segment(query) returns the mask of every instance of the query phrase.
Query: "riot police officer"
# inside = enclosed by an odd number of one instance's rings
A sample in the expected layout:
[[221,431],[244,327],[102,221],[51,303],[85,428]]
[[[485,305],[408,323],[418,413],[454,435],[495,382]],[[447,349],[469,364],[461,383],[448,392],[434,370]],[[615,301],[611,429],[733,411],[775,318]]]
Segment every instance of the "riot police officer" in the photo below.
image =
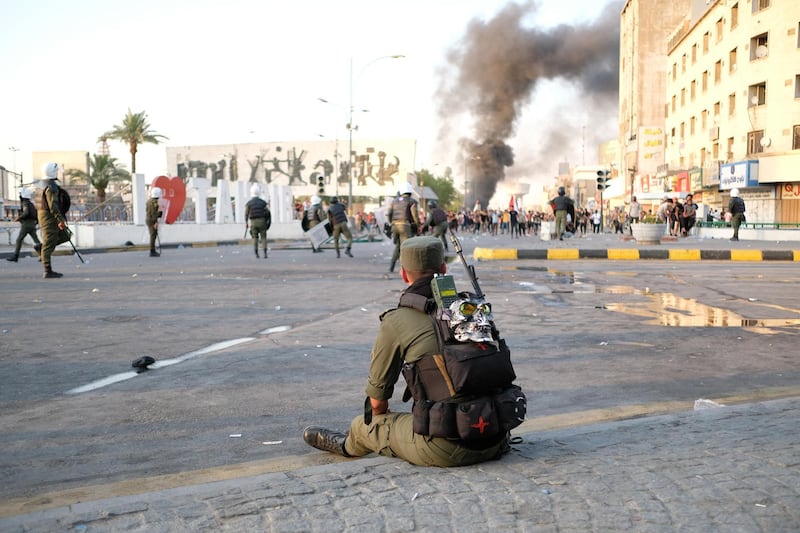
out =
[[41,247],[41,243],[36,233],[37,219],[37,211],[35,206],[31,200],[32,196],[32,191],[27,188],[23,188],[20,192],[20,212],[16,219],[20,224],[20,230],[16,240],[14,255],[6,259],[9,261],[18,262],[21,246],[25,237],[30,235],[33,241],[35,246]]
[[345,206],[339,202],[338,197],[335,196],[331,198],[331,203],[327,211],[328,217],[331,221],[334,242],[337,258],[340,258],[339,241],[339,236],[342,235],[347,239],[347,246],[344,253],[349,257],[353,257],[351,250],[353,239],[352,234],[349,228],[348,217],[346,211]]
[[574,203],[572,199],[566,196],[565,187],[561,186],[558,189],[558,196],[552,199],[550,203],[555,215],[556,234],[560,240],[563,240],[564,232],[566,228],[567,214],[570,214],[572,220],[575,221],[574,207]]
[[261,188],[257,183],[250,188],[251,198],[245,205],[245,217],[250,228],[250,234],[253,239],[254,252],[256,257],[259,258],[259,239],[261,240],[263,252],[263,256],[266,260],[268,247],[267,240],[267,232],[271,225],[271,213],[265,200],[260,197],[261,192]]
[[415,235],[420,224],[420,219],[417,201],[411,197],[414,190],[412,186],[409,182],[405,182],[401,187],[399,195],[394,199],[387,213],[387,219],[391,221],[393,240],[395,246],[389,270],[389,272],[393,272],[400,255],[401,244],[407,239]]

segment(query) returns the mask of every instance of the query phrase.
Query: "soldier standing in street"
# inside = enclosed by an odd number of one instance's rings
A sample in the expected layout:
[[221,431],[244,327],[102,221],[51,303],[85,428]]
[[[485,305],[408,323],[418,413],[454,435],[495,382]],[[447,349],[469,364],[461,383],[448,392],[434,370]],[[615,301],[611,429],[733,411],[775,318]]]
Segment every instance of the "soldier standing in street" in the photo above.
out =
[[51,256],[57,245],[69,241],[70,233],[66,224],[65,214],[61,210],[59,194],[61,189],[56,182],[58,178],[58,165],[52,162],[44,164],[43,171],[48,181],[42,194],[42,200],[38,214],[39,224],[42,230],[41,260],[44,268],[43,278],[61,278],[63,274],[53,271],[51,265]]
[[[460,438],[433,437],[415,432],[415,415],[409,412],[389,412],[389,403],[403,366],[417,364],[424,357],[442,352],[430,314],[402,305],[381,315],[380,329],[372,349],[364,416],[354,418],[347,434],[317,426],[310,426],[304,429],[304,441],[315,448],[348,457],[360,457],[375,452],[383,456],[398,457],[416,465],[445,467],[469,465],[498,458],[509,450],[508,433],[504,432],[482,440],[464,440]],[[442,244],[436,237],[425,236],[406,239],[401,247],[401,277],[408,285],[402,296],[430,299],[434,296],[431,284],[435,274],[443,274],[447,271]]]
[[20,192],[21,209],[16,221],[20,223],[20,230],[16,240],[14,255],[6,259],[9,261],[18,262],[21,246],[25,237],[30,235],[33,241],[35,247],[41,247],[41,243],[36,233],[37,219],[37,212],[36,208],[31,200],[32,196],[32,191],[27,188],[23,188]]
[[400,192],[401,194],[394,199],[387,213],[387,219],[391,221],[393,240],[395,246],[389,270],[389,272],[393,272],[400,255],[400,249],[403,242],[407,239],[415,236],[420,225],[420,219],[417,201],[412,198],[413,188],[409,182],[405,182],[401,187]]
[[337,258],[340,258],[339,241],[339,237],[341,233],[347,240],[347,246],[344,253],[349,257],[353,257],[351,250],[353,239],[352,234],[349,228],[348,218],[345,207],[339,201],[337,196],[331,197],[331,203],[327,211],[328,217],[331,221],[334,241]]
[[271,225],[271,214],[266,201],[260,198],[261,190],[259,184],[255,184],[250,188],[251,198],[245,205],[245,219],[249,222],[250,232],[253,239],[253,244],[256,258],[259,258],[259,239],[262,241],[263,256],[266,260],[268,247],[267,240],[267,232]]
[[150,195],[151,197],[148,201],[146,207],[146,224],[149,231],[150,257],[159,257],[160,253],[156,249],[156,244],[158,236],[158,221],[162,216],[162,212],[159,205],[159,200],[162,194],[161,188],[157,187],[152,187]]
[[728,206],[728,211],[732,214],[731,222],[733,229],[733,235],[730,241],[738,241],[739,239],[738,235],[740,224],[746,220],[745,214],[746,208],[744,200],[740,197],[738,188],[733,188],[730,192],[730,198]]
[[556,234],[559,240],[563,240],[564,232],[566,228],[567,218],[567,214],[571,214],[572,220],[575,220],[574,207],[574,203],[572,199],[566,196],[565,189],[562,185],[558,189],[558,196],[552,199],[550,203],[555,215],[555,224]]

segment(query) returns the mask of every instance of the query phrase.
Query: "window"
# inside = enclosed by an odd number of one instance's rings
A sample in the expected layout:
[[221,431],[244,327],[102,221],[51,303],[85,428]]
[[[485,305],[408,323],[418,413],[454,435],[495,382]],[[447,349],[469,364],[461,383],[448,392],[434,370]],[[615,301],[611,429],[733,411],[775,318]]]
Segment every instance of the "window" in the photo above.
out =
[[800,125],[794,125],[793,128],[793,140],[792,149],[796,150],[800,149]]
[[730,28],[733,29],[737,27],[738,25],[738,3],[737,3],[732,6],[730,14],[730,18],[731,22]]
[[755,154],[763,152],[763,147],[761,141],[764,135],[764,130],[756,130],[748,133],[748,154]]
[[680,127],[680,138],[682,142],[685,138],[685,122],[681,122]]
[[710,35],[709,32],[706,32],[703,37],[703,54],[707,54],[709,50],[709,39]]
[[701,148],[700,151],[700,166],[704,166],[707,158],[706,148]]
[[701,114],[701,127],[704,131],[708,126],[707,125],[708,112],[709,111],[704,109]]
[[716,62],[714,67],[715,71],[714,76],[715,76],[714,80],[715,84],[719,84],[721,80],[722,63],[721,60]]
[[735,91],[734,93],[729,94],[728,100],[729,112],[729,116],[731,116],[735,115],[736,97]]
[[696,80],[692,80],[691,84],[690,85],[690,97],[691,101],[694,101],[696,97],[696,87],[697,85]]
[[672,80],[674,81],[676,80],[677,70],[677,64],[675,63],[673,63],[672,68]]
[[681,72],[684,73],[686,72],[687,57],[686,54],[683,54],[682,57],[682,61]]
[[763,33],[750,39],[750,60],[752,61],[757,59],[761,59],[767,56],[768,52],[768,33]]
[[702,75],[702,91],[703,93],[707,92],[708,88],[709,71],[704,71]]
[[770,0],[752,0],[752,12],[755,13],[764,9],[768,8],[770,5]]
[[758,84],[752,85],[748,88],[748,107],[758,106],[766,104],[766,82],[762,82]]
[[695,64],[697,60],[697,44],[693,44],[691,48],[691,60],[692,64]]
[[681,89],[680,98],[680,103],[681,107],[685,106],[686,102],[686,89],[684,88]]
[[676,95],[673,95],[671,101],[671,107],[673,114],[676,110]]
[[695,134],[696,121],[696,117],[694,116],[693,115],[690,119],[690,135],[694,136]]
[[719,143],[713,143],[712,148],[712,158],[715,160],[719,160]]
[[727,147],[726,160],[731,161],[733,161],[734,157],[733,150],[734,142],[734,138],[730,136],[727,140]]
[[729,71],[731,74],[736,72],[737,66],[737,48],[733,48],[729,53]]
[[723,20],[721,17],[716,23],[716,42],[720,42],[722,40],[723,34]]
[[714,112],[715,122],[717,122],[716,118],[719,117],[720,113],[720,109],[721,107],[720,102],[716,102],[714,105]]
[[800,74],[797,74],[795,78],[795,84],[794,97],[796,98],[800,98]]

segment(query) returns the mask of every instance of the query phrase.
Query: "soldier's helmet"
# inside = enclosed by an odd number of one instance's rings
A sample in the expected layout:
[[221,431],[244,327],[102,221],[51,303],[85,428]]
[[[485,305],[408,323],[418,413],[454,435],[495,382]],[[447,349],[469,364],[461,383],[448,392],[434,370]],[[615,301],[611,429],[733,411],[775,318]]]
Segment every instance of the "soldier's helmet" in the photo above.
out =
[[730,196],[733,198],[735,198],[739,196],[739,192],[738,188],[732,188],[730,192]]
[[319,196],[315,195],[313,195],[310,200],[312,205],[320,204],[321,203],[321,199]]
[[429,209],[433,209],[437,207],[437,202],[434,200],[429,200],[427,204]]
[[20,198],[28,199],[30,200],[31,199],[33,194],[30,188],[25,187],[21,189],[20,194]]
[[400,194],[412,194],[414,191],[413,186],[408,182],[404,182],[406,183],[402,184],[399,190]]
[[564,196],[566,192],[564,187],[562,186],[561,185],[558,189],[558,195],[560,196]]
[[42,172],[46,178],[53,180],[54,179],[58,179],[58,164],[53,162],[48,162],[50,163],[45,163],[42,167]]
[[151,198],[155,198],[156,199],[161,198],[162,194],[162,192],[161,188],[157,187],[153,187],[150,194]]
[[252,197],[255,197],[260,196],[261,192],[261,187],[257,184],[255,184],[251,186],[250,191]]
[[339,201],[338,197],[337,196],[333,196],[331,199],[331,203],[334,204],[338,203]]

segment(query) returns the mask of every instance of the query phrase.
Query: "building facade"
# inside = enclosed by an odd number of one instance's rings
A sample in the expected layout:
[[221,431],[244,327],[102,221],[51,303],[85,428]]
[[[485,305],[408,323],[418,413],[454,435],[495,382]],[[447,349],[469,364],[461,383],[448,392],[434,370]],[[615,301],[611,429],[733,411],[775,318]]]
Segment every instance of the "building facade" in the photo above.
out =
[[694,192],[695,200],[711,207],[726,208],[731,188],[738,188],[747,204],[747,221],[800,223],[800,2],[792,0],[718,0],[709,2],[695,0],[694,9],[669,38],[664,108],[665,122],[665,160],[661,169],[667,188],[680,194]]

